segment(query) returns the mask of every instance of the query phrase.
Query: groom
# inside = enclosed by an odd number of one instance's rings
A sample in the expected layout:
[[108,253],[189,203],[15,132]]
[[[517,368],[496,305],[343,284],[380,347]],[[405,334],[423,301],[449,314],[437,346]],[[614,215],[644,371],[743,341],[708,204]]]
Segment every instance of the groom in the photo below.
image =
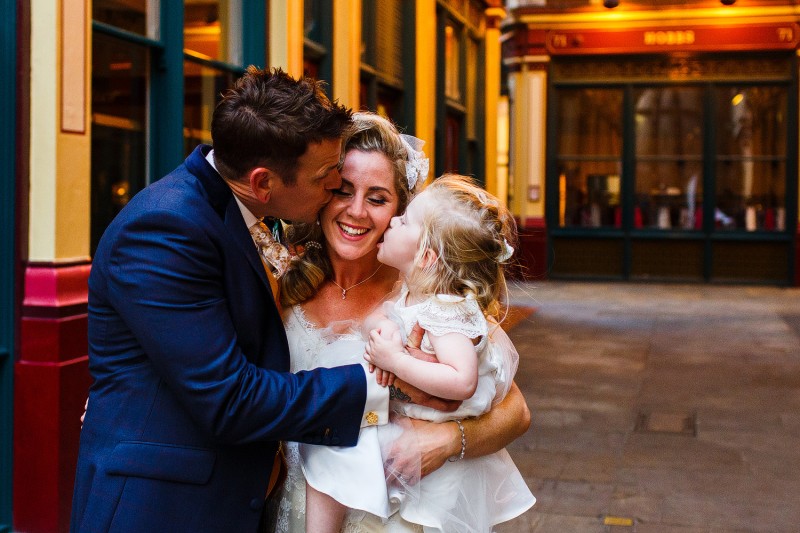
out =
[[213,147],[200,145],[176,170],[137,194],[108,227],[96,252],[89,281],[89,366],[93,379],[81,440],[71,519],[71,532],[256,532],[279,440],[346,446],[355,445],[361,426],[387,422],[388,393],[359,365],[290,374],[288,348],[279,310],[274,301],[274,279],[282,267],[282,260],[259,254],[250,230],[263,228],[260,221],[264,216],[311,223],[340,183],[341,135],[350,123],[350,111],[328,100],[314,80],[294,80],[281,71],[250,68],[216,108],[212,122]]

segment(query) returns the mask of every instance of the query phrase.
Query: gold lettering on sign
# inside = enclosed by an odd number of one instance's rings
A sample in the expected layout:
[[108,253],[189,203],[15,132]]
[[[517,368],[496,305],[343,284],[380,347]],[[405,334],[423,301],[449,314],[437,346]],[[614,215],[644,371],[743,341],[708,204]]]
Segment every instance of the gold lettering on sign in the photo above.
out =
[[561,48],[566,47],[568,42],[567,35],[561,34],[553,34],[552,37],[551,42],[554,47]]
[[790,27],[784,27],[780,28],[777,28],[777,32],[779,41],[784,42],[792,42],[794,38],[793,33],[793,29]]
[[655,45],[664,46],[684,45],[693,44],[695,41],[695,33],[691,30],[669,30],[665,31],[646,31],[644,34],[644,44],[651,46]]

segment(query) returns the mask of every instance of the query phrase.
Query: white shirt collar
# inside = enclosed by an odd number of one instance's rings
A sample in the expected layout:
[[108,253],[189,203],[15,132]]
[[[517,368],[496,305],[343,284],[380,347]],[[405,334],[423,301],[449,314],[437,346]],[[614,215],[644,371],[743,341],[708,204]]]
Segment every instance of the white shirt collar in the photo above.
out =
[[[260,220],[240,201],[238,197],[234,194],[234,198],[242,214],[245,224],[248,229],[254,225],[260,222]],[[211,149],[205,158],[214,169],[217,173],[218,171],[215,165],[213,154],[215,150]]]

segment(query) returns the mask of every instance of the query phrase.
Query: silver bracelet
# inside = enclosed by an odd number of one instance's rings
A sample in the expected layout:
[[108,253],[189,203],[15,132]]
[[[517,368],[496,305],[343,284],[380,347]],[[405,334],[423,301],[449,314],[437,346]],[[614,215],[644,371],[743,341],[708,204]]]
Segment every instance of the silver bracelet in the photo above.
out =
[[466,440],[465,431],[461,420],[456,419],[452,420],[457,424],[461,435],[461,446],[460,455],[451,457],[447,461],[453,462],[464,459],[467,444]]

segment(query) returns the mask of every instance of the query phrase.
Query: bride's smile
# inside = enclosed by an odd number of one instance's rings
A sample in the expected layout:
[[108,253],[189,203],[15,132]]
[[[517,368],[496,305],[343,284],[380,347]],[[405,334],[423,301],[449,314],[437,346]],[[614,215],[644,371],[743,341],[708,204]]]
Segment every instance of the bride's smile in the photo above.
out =
[[391,161],[384,155],[377,152],[367,152],[355,149],[347,152],[341,172],[342,186],[333,192],[333,198],[320,214],[320,223],[333,258],[353,261],[369,257],[370,267],[374,262],[376,245],[383,235],[392,217],[398,212],[399,199],[395,188]]

